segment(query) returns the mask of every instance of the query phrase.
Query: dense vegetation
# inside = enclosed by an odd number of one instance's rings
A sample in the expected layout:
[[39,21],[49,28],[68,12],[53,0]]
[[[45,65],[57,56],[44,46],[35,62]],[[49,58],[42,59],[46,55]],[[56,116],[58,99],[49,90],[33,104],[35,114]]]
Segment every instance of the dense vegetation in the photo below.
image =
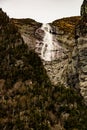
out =
[[70,88],[65,89],[65,88],[60,85],[59,86],[39,85],[38,83],[32,82],[28,80],[28,81],[23,82],[21,81],[17,82],[10,88],[6,88],[6,84],[1,92],[3,94],[1,98],[0,113],[0,129],[4,130],[48,130],[50,129],[60,122],[61,124],[61,128],[64,129],[64,128],[67,130],[86,130],[87,126],[87,107],[84,105],[82,97],[74,90]]

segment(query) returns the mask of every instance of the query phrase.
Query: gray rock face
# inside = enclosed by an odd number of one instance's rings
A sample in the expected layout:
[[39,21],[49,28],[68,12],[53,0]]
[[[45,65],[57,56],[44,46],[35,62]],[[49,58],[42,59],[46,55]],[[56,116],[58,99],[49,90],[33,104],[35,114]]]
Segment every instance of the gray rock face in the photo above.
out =
[[[77,44],[78,50],[78,66],[79,80],[79,84],[82,96],[84,97],[86,103],[87,105],[87,33],[86,32],[84,33],[85,32],[81,29],[81,25],[77,27],[76,34],[78,34]],[[86,22],[84,28],[86,29],[87,28],[86,24],[87,24]],[[81,23],[82,25],[82,20]]]
[[[60,83],[66,86],[66,87],[71,86],[76,86],[77,83],[78,85],[77,68],[77,55],[75,43],[75,40],[73,39],[70,42],[68,39],[62,30],[59,30],[57,27],[51,26],[48,24],[44,25],[42,25],[39,29],[39,31],[35,30],[39,38],[40,36],[40,40],[38,40],[36,46],[35,50],[39,55],[41,58],[48,75],[51,81],[54,85],[56,85]],[[69,43],[72,42],[73,44],[73,46],[69,46]],[[63,37],[63,38],[61,37],[62,35]],[[44,53],[44,54],[41,53],[45,52]]]
[[42,24],[35,21],[31,19],[12,19],[15,24],[18,28],[20,33],[21,33],[21,37],[22,37],[26,45],[27,43],[29,50],[34,50],[35,49],[36,39],[37,38],[39,38],[39,41],[40,39],[40,37],[38,37],[37,33],[35,33],[36,29],[38,31],[40,26],[42,25]]
[[86,105],[87,103],[87,0],[84,0],[82,5],[81,8],[81,14],[82,18],[77,27],[76,28],[76,35],[78,38],[76,39],[78,50],[78,66],[79,80],[79,85],[81,92],[81,93],[85,100]]
[[[37,48],[40,47],[38,52],[37,52],[42,59],[44,66],[50,79],[53,84],[58,85],[56,84],[60,83],[66,86],[67,87],[69,86],[77,88],[75,89],[80,89],[80,91],[83,97],[84,97],[85,103],[87,103],[87,35],[86,31],[83,31],[87,28],[86,23],[81,22],[84,20],[81,20],[81,21],[76,28],[76,31],[75,38],[72,38],[71,41],[68,39],[68,34],[67,36],[63,33],[58,33],[58,29],[59,28],[55,27],[54,31],[51,25],[50,29],[51,27],[51,31],[49,31],[51,37],[52,37],[51,41],[49,42],[49,41],[46,43],[50,44],[50,43],[51,42],[57,44],[56,48],[56,52],[51,49],[50,49],[50,53],[51,55],[55,55],[54,57],[56,58],[48,60],[47,59],[47,58],[49,55],[46,56],[46,59],[44,59],[41,57],[41,53],[40,53],[43,47],[45,34],[46,33],[43,29],[44,35],[44,37],[40,36],[42,38]],[[38,35],[42,35],[40,32]],[[58,45],[59,47],[59,51],[58,49]],[[49,50],[49,49],[47,50],[48,52]],[[83,25],[83,29],[82,27]],[[40,44],[41,43],[43,44]]]

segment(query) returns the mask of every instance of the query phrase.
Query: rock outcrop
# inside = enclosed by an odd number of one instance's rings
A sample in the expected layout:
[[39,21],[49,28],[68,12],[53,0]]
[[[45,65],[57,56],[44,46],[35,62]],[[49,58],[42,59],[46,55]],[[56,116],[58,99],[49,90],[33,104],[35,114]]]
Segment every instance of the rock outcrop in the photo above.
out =
[[78,24],[76,28],[76,41],[78,49],[78,66],[79,80],[79,85],[81,90],[81,94],[82,94],[85,100],[85,101],[87,105],[87,0],[84,0],[84,1],[81,7],[81,14],[82,18]]
[[84,0],[82,5],[81,8],[81,16],[86,18],[84,19],[87,20],[87,0]]
[[12,20],[19,30],[20,34],[21,32],[21,37],[22,37],[26,45],[27,43],[29,50],[35,50],[35,46],[36,42],[35,33],[36,29],[38,29],[42,24],[35,21],[35,20],[30,19],[26,18],[28,19],[12,19]]

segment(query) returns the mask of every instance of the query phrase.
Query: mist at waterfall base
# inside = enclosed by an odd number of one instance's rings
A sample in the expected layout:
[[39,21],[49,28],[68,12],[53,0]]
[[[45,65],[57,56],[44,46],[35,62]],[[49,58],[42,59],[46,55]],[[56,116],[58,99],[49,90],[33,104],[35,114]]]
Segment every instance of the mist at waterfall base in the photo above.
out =
[[72,0],[74,1],[66,0],[0,0],[0,8],[1,8],[7,13],[9,17],[18,18],[30,18],[34,19],[39,22],[46,23],[51,22],[57,19],[65,17],[76,16],[80,15],[80,8],[79,8],[81,5],[83,1],[84,0]]

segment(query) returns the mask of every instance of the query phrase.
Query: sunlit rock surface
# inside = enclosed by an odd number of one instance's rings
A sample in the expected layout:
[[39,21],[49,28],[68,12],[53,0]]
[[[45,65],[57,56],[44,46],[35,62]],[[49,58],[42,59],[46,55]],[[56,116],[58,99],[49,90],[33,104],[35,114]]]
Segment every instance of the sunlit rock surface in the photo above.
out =
[[37,41],[36,48],[37,49],[35,49],[37,53],[40,53],[41,59],[45,60],[43,61],[49,61],[47,62],[51,61],[49,62],[54,61],[58,59],[59,59],[59,56],[60,58],[62,54],[63,56],[63,49],[60,44],[59,42],[58,44],[57,38],[56,40],[55,35],[52,34],[52,27],[48,24],[44,24],[40,27],[42,28],[37,29],[40,31],[37,31],[38,35],[39,35],[40,38],[42,35],[41,33],[38,33],[39,32],[41,32],[42,30],[43,34],[43,36],[41,40],[39,41]]
[[[77,63],[78,62],[74,63],[71,63],[75,61],[72,61],[72,52],[73,54],[72,50],[75,51],[75,49],[71,48],[73,47],[66,44],[62,41],[61,43],[60,38],[57,37],[61,35],[65,38],[67,37],[64,34],[63,30],[60,30],[56,27],[50,24],[43,24],[38,30],[38,31],[36,30],[37,35],[42,39],[38,40],[37,39],[35,51],[38,53],[42,60],[45,68],[46,69],[52,83],[56,85],[59,83],[64,84],[66,86],[70,85],[73,86],[76,84],[76,79],[75,79],[76,77],[74,78],[75,75],[77,75],[76,68],[74,68],[72,64],[74,64],[74,67]],[[72,39],[72,43],[74,41],[73,45],[74,44],[75,46],[75,41],[76,40]],[[67,42],[67,39],[64,41]],[[69,78],[72,77],[72,79]]]

